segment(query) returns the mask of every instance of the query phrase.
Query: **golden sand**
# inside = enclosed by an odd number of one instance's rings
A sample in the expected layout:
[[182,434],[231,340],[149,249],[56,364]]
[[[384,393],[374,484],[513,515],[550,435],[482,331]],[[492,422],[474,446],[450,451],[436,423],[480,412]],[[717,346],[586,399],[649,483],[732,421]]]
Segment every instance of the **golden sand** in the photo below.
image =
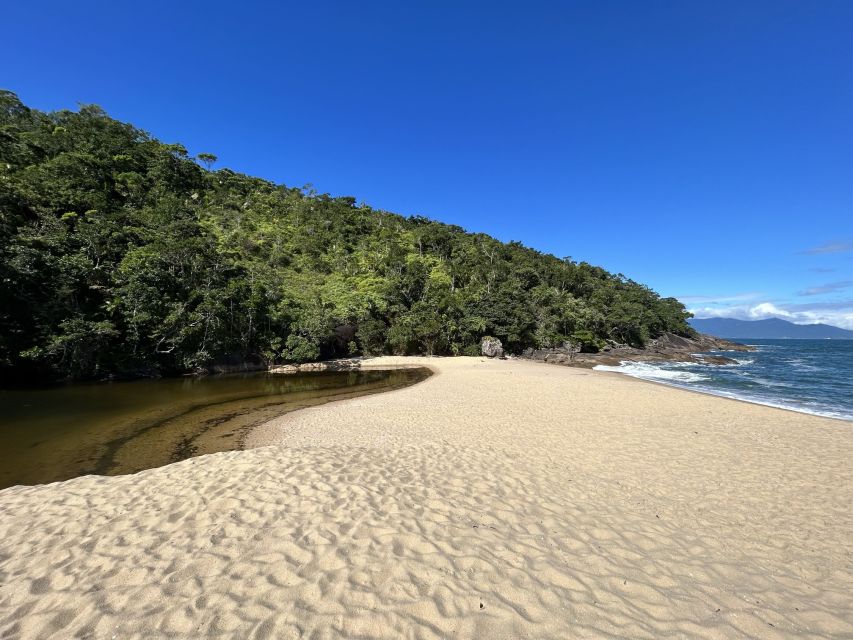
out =
[[252,435],[253,450],[205,456],[131,476],[81,478],[48,486],[11,488],[0,492],[0,638],[542,638],[609,637],[630,638],[853,638],[853,425],[664,387],[611,374],[528,362],[452,359],[380,358],[367,365],[427,364],[438,374],[413,387],[288,414],[263,426]]

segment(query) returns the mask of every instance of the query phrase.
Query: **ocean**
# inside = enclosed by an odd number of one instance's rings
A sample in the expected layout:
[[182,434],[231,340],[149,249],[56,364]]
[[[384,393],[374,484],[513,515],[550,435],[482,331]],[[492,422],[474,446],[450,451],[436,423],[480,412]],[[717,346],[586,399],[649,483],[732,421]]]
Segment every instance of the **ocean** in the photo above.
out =
[[597,370],[614,371],[635,377],[702,392],[800,412],[853,421],[853,340],[820,340],[734,339],[734,341],[753,346],[757,351],[747,353],[719,351],[713,353],[734,359],[736,364],[724,365],[666,362],[624,362],[619,366],[595,366]]

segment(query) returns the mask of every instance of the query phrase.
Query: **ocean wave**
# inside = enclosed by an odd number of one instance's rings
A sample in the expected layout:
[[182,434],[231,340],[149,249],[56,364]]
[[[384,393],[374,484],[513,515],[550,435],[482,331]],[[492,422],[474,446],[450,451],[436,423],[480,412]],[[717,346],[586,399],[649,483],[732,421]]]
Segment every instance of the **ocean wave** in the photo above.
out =
[[813,401],[787,401],[776,399],[771,399],[758,395],[746,393],[736,393],[709,387],[696,386],[694,390],[707,394],[747,402],[754,404],[812,415],[849,421],[853,420],[853,412],[847,412],[842,410],[832,409],[822,403]]
[[783,359],[782,362],[796,370],[802,372],[813,372],[820,371],[821,367],[809,363],[809,361],[803,358],[790,358],[788,359]]
[[773,381],[766,378],[751,375],[751,381],[757,384],[766,386],[775,387],[792,387],[793,385],[786,382],[778,381]]
[[[697,367],[695,363],[668,363],[662,364],[642,362],[624,361],[618,366],[597,365],[593,370],[614,372],[679,388],[688,389],[707,394],[790,411],[849,421],[853,420],[853,412],[829,406],[825,403],[811,399],[777,398],[746,391],[733,391],[713,386],[714,377],[683,370],[688,367]],[[795,389],[794,385],[779,381],[772,381],[744,371],[738,374],[738,377],[750,378],[750,382],[772,388],[784,387]],[[743,359],[749,361],[742,364],[752,364],[752,359]],[[716,365],[698,365],[704,367],[713,367]],[[701,384],[708,381],[712,384]]]
[[711,379],[709,377],[693,372],[673,369],[682,369],[692,365],[688,363],[670,363],[666,369],[661,366],[644,362],[623,361],[619,366],[597,365],[594,370],[615,372],[643,379],[688,383],[698,382]]
[[[697,364],[701,366],[719,368],[727,368],[747,366],[754,363],[754,359],[750,358],[736,358],[732,357],[733,362],[723,364],[711,363],[703,361]],[[699,357],[706,354],[693,354]]]

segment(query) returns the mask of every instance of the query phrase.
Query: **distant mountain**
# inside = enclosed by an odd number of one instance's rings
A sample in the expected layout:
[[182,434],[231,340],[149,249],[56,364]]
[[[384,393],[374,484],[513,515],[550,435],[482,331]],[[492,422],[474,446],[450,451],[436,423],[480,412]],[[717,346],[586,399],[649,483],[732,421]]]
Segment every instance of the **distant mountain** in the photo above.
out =
[[725,318],[708,318],[706,319],[692,319],[688,322],[699,332],[722,338],[738,339],[853,339],[853,331],[848,330],[824,324],[818,324],[798,325],[785,320],[774,318],[762,320],[747,321]]

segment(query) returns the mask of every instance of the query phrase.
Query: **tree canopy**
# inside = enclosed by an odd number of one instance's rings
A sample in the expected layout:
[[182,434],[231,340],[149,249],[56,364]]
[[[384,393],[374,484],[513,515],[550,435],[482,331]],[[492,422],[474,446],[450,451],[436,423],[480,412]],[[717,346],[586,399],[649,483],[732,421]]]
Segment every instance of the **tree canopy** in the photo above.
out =
[[179,373],[205,367],[224,358],[261,358],[267,362],[301,362],[344,355],[389,353],[476,354],[482,335],[497,336],[510,352],[574,342],[613,340],[638,345],[666,331],[689,336],[688,311],[674,298],[663,298],[647,287],[584,262],[577,263],[418,216],[408,218],[360,204],[352,197],[335,197],[273,183],[225,169],[211,170],[217,156],[206,152],[193,159],[182,145],[162,143],[134,126],[112,119],[98,106],[48,113],[28,108],[12,92],[0,91],[0,372],[5,380],[38,377],[80,379],[135,372]]

